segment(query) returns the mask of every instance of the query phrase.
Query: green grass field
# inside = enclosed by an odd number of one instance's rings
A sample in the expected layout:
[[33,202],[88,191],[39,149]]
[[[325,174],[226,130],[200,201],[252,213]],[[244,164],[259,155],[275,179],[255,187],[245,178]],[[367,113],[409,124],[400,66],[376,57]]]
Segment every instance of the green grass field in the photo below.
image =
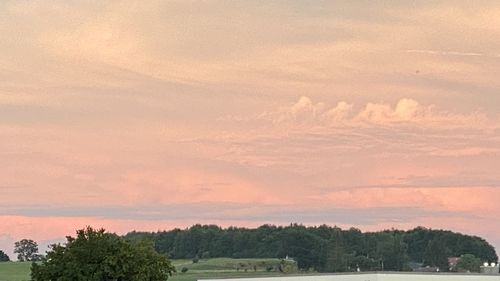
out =
[[0,262],[0,281],[25,281],[31,279],[29,278],[31,263],[27,262]]
[[[282,273],[274,271],[269,272],[265,269],[270,266],[274,267],[279,265],[280,259],[241,259],[220,258],[200,260],[198,263],[194,263],[190,260],[172,260],[178,272],[168,280],[175,281],[195,281],[199,279],[221,278],[240,277],[251,277],[274,276],[284,275]],[[0,281],[29,281],[31,263],[27,262],[7,262],[5,263],[0,263]],[[184,273],[180,272],[183,267],[187,267],[188,271]]]

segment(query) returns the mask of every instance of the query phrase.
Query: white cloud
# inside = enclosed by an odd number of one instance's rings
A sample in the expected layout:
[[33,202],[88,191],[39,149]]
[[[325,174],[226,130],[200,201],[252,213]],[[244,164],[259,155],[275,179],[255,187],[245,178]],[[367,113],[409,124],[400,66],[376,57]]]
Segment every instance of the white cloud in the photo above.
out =
[[[287,107],[283,107],[279,109],[274,113],[272,113],[268,116],[272,116],[274,123],[280,123],[289,121],[302,122],[312,121],[315,119],[320,117],[324,114],[326,106],[322,103],[318,103],[314,104],[310,98],[305,96],[301,96],[296,103],[292,105]],[[262,116],[267,116],[267,114],[263,114]]]
[[432,110],[434,106],[433,105],[427,106],[423,106],[418,102],[412,99],[405,98],[398,101],[394,108],[390,104],[382,103],[368,103],[362,111],[356,116],[356,120],[368,122],[370,123],[383,125],[398,122],[416,122],[424,120],[428,118],[432,120],[435,116]]
[[353,104],[350,104],[346,102],[343,101],[338,103],[335,107],[327,111],[325,115],[327,120],[337,121],[341,121],[347,119],[351,113],[353,109]]
[[355,112],[355,105],[344,101],[338,102],[336,106],[330,107],[322,102],[314,103],[310,97],[302,96],[294,103],[288,106],[281,107],[274,111],[263,113],[259,115],[259,119],[267,120],[276,125],[284,124],[285,125],[303,125],[332,127],[345,126],[383,126],[412,125],[422,127],[470,127],[485,126],[491,123],[485,114],[475,112],[463,114],[464,113],[453,113],[440,109],[434,105],[423,105],[411,98],[402,98],[396,104],[392,105],[388,103],[374,102],[368,102],[362,108]]

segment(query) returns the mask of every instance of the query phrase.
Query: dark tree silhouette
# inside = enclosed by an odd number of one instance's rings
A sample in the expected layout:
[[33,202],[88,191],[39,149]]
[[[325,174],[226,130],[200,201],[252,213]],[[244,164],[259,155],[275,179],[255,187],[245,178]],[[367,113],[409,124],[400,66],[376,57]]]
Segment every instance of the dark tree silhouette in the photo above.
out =
[[17,259],[20,261],[36,261],[40,259],[40,255],[38,253],[38,244],[34,240],[28,239],[23,239],[15,243],[14,248],[14,253],[18,254]]
[[6,262],[10,261],[10,259],[8,255],[1,250],[0,251],[0,262]]

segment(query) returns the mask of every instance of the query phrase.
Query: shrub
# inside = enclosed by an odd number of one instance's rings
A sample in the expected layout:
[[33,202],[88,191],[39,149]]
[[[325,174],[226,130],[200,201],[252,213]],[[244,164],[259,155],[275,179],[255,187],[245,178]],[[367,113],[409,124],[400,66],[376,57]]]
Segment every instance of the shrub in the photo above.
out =
[[1,250],[0,251],[0,262],[6,262],[10,261],[10,259],[8,255],[6,254]]
[[31,276],[33,281],[69,280],[74,281],[95,281],[110,280],[133,281],[139,280],[164,281],[176,270],[168,259],[156,252],[151,244],[143,242],[139,243],[132,243],[128,242],[116,234],[108,233],[103,229],[96,230],[90,227],[77,231],[77,238],[68,237],[65,245],[55,244],[47,254],[47,259],[40,264],[32,263]]

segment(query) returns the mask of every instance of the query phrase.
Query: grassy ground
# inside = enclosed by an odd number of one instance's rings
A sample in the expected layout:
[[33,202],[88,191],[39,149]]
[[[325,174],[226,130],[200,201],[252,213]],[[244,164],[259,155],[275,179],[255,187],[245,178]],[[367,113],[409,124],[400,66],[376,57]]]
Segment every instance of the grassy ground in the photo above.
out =
[[[251,277],[274,276],[283,275],[283,273],[274,271],[268,272],[265,268],[272,267],[276,267],[280,264],[280,259],[240,259],[218,258],[214,259],[202,259],[198,263],[194,263],[190,260],[172,260],[178,272],[168,280],[175,281],[195,281],[199,279],[221,278],[240,277]],[[27,262],[7,262],[5,263],[0,263],[0,281],[29,281],[31,263]],[[184,273],[180,272],[184,266],[189,270]]]
[[0,262],[0,281],[26,281],[30,279],[30,272],[31,262]]
[[[170,279],[173,281],[195,281],[199,279],[221,278],[244,277],[251,277],[274,276],[283,275],[283,273],[273,271],[269,272],[265,269],[268,267],[273,267],[277,268],[281,260],[277,259],[242,259],[220,258],[213,259],[200,260],[198,263],[194,263],[190,260],[174,260],[173,262],[178,272]],[[184,266],[189,270],[184,273],[180,272]]]
[[171,281],[195,281],[201,279],[225,278],[241,278],[264,277],[277,276],[284,275],[278,273],[256,272],[246,272],[248,273],[242,272],[237,273],[235,272],[190,272],[192,273],[186,272],[188,273],[183,273],[175,275],[168,280]]

